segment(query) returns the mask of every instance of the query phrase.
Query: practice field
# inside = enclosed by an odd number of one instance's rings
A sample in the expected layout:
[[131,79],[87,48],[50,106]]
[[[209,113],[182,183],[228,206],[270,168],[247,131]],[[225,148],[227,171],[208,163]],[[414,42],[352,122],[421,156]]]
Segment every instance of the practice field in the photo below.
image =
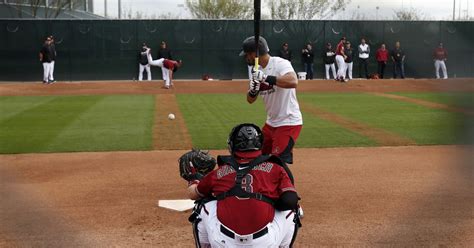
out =
[[[212,155],[225,154],[226,140],[231,127],[242,122],[265,123],[265,111],[261,100],[252,105],[245,103],[246,82],[177,82],[175,89],[163,90],[159,82],[147,83],[117,82],[38,84],[0,84],[0,213],[0,247],[193,247],[191,227],[187,220],[189,214],[159,208],[155,205],[159,199],[184,199],[186,183],[178,176],[177,158],[192,146],[211,150]],[[292,167],[305,215],[297,241],[297,247],[381,247],[470,247],[473,242],[474,223],[472,217],[472,175],[473,102],[474,82],[470,79],[451,80],[356,80],[343,84],[326,81],[302,81],[298,88],[298,97],[304,119],[304,126],[295,151],[295,163]],[[175,113],[176,119],[172,121],[167,119],[168,113]]]
[[[81,151],[152,150],[158,147],[153,143],[167,143],[167,136],[152,134],[159,132],[175,133],[184,131],[172,126],[160,125],[156,119],[161,110],[166,117],[166,109],[173,101],[177,106],[177,115],[190,137],[175,149],[186,149],[188,145],[205,149],[223,149],[229,130],[238,123],[249,122],[263,124],[265,120],[264,105],[259,101],[252,105],[245,103],[245,95],[234,92],[230,93],[196,94],[176,93],[174,98],[168,99],[161,94],[121,95],[37,96],[0,96],[0,153],[63,152]],[[419,99],[445,105],[452,108],[464,108],[466,112],[474,109],[472,99],[473,94],[464,92],[434,93],[421,92],[388,94],[356,92],[334,93],[320,93],[312,91],[299,94],[299,99],[304,118],[304,128],[296,147],[351,147],[366,146],[463,144],[467,142],[463,138],[469,113],[436,108],[389,97],[403,96],[413,100]],[[172,135],[171,139],[180,137]]]

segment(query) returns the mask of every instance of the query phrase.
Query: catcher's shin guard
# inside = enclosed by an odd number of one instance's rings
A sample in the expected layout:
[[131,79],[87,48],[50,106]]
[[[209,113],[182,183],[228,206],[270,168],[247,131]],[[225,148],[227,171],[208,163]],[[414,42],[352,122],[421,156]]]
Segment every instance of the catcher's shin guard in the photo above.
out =
[[293,222],[295,223],[295,227],[292,239],[289,247],[292,248],[296,239],[298,231],[298,229],[302,227],[300,215],[300,213],[299,209],[297,209],[293,211],[295,212]]
[[192,212],[188,219],[192,224],[193,231],[193,235],[195,242],[195,244],[197,248],[201,248],[201,244],[199,238],[199,236],[198,225],[201,220],[201,219],[199,216],[200,213],[203,206],[203,205],[202,201],[196,201]]

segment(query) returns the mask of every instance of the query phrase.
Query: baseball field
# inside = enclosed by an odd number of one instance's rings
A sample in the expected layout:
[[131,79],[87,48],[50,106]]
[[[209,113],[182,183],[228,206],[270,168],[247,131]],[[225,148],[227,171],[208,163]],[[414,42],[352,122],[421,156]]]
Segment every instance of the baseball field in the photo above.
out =
[[[35,83],[0,83],[0,247],[193,247],[191,227],[187,220],[189,212],[176,212],[156,207],[159,199],[185,199],[186,184],[178,175],[177,158],[191,147],[211,150],[212,155],[225,154],[227,136],[232,127],[241,122],[252,122],[262,126],[265,120],[265,110],[261,100],[252,105],[245,103],[246,81],[176,81],[173,90],[161,89],[158,81],[141,83],[121,81],[117,82],[77,82],[46,85]],[[303,128],[295,150],[295,163],[290,167],[294,174],[305,215],[296,243],[298,247],[469,247],[474,243],[473,198],[473,165],[474,83],[473,79],[420,80],[355,80],[345,84],[320,80],[299,82],[297,93],[304,120]],[[169,113],[175,113],[176,120],[167,119]]]

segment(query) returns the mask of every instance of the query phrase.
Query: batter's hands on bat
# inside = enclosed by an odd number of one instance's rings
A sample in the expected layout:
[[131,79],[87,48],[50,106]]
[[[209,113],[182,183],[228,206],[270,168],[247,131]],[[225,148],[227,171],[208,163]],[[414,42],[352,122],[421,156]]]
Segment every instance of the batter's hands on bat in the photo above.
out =
[[265,81],[267,77],[267,76],[263,71],[259,70],[252,70],[252,80],[256,80],[260,82],[261,83],[265,82]]
[[260,81],[256,80],[250,80],[249,84],[249,88],[248,93],[251,97],[256,97],[258,94],[260,90]]

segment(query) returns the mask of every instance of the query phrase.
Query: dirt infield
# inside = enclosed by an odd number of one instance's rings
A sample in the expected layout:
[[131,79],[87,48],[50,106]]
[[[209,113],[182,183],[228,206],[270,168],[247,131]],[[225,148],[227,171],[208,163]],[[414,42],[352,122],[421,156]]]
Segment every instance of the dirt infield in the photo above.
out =
[[[325,149],[299,149],[295,151],[295,165],[291,167],[295,175],[305,214],[301,231],[297,241],[298,247],[342,246],[361,247],[387,246],[394,247],[467,247],[473,243],[474,222],[472,218],[472,166],[466,162],[473,150],[467,147],[452,146],[413,147],[401,147]],[[184,199],[186,183],[177,174],[176,158],[184,151],[154,151],[150,152],[127,152],[1,155],[0,177],[0,247],[193,247],[191,227],[187,221],[188,214],[157,208],[156,204],[159,199]],[[224,152],[211,151],[215,155]]]
[[[396,147],[309,149],[295,149],[295,163],[292,168],[305,213],[302,229],[297,240],[297,247],[466,247],[473,246],[474,220],[472,216],[474,203],[473,192],[473,148],[466,146],[400,146]],[[159,199],[184,199],[186,184],[179,176],[176,161],[183,150],[168,151],[157,150],[146,152],[114,152],[0,155],[0,247],[193,247],[191,227],[187,220],[188,214],[158,208],[156,204]],[[173,111],[179,117],[179,109],[174,99],[176,93],[244,93],[248,84],[244,81],[220,81],[200,82],[178,81],[174,90],[161,89],[161,83],[108,82],[94,83],[60,83],[49,85],[34,83],[0,83],[0,96],[43,95],[138,94],[157,94],[157,106],[165,98],[168,105],[158,108],[160,118]],[[321,80],[301,82],[297,92],[370,92],[374,93],[403,92],[440,92],[453,91],[474,92],[473,79],[448,80],[354,80],[347,84]],[[406,145],[412,142],[396,136],[317,109],[309,109],[315,114],[352,130],[377,139],[382,144]],[[154,147],[158,149],[173,149],[185,144],[160,143],[162,128],[179,130],[183,138],[190,134],[182,131],[185,124],[155,118]],[[423,101],[411,101],[416,104],[453,111],[459,111]],[[214,156],[225,151],[211,151]]]
[[[103,94],[145,94],[206,93],[239,93],[246,92],[248,85],[248,81],[175,81],[175,89],[161,89],[162,83],[157,81],[151,82],[142,82],[124,81],[114,82],[101,81],[97,82],[86,82],[58,83],[50,85],[44,85],[40,83],[0,83],[0,96],[37,95],[80,95]],[[347,83],[337,83],[332,80],[310,80],[300,81],[298,88],[298,92],[434,92],[455,91],[474,92],[474,79],[469,78],[467,79],[431,80],[426,79],[384,80],[354,80]]]

